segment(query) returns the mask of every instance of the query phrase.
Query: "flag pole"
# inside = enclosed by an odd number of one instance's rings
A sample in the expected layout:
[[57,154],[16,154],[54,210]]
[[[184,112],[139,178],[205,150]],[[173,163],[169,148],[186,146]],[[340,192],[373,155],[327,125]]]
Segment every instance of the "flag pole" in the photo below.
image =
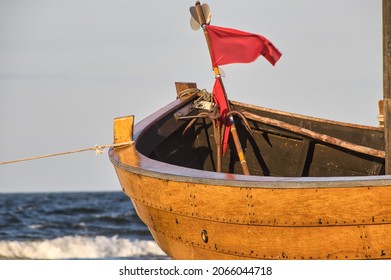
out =
[[[242,166],[243,172],[246,175],[250,175],[246,160],[244,154],[240,141],[236,128],[234,120],[232,115],[229,116],[230,126],[230,131],[234,141],[235,146],[240,162]],[[206,22],[204,13],[201,5],[198,0],[195,5],[200,25],[203,30],[208,47],[211,58],[212,58],[212,52],[209,35],[206,26]],[[216,80],[217,78],[220,83],[223,90],[225,100],[228,108],[228,112],[231,112],[231,107],[227,97],[226,91],[223,83],[221,75],[217,66],[212,68],[214,72]]]

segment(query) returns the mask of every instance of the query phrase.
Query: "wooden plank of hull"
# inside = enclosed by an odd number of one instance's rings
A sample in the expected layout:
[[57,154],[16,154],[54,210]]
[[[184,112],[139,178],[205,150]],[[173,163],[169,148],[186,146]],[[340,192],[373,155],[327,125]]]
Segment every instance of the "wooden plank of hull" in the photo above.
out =
[[[145,219],[155,239],[161,248],[171,257],[175,259],[293,259],[297,260],[306,259],[378,259],[390,257],[391,241],[388,233],[391,229],[391,225],[343,226],[308,227],[291,226],[285,227],[242,225],[228,223],[214,222],[181,215],[177,215],[141,205],[136,202],[137,208],[144,207],[149,208],[139,211],[147,215],[141,217]],[[209,237],[206,243],[202,238],[203,231]]]
[[[140,217],[149,228],[162,249],[170,256],[177,259],[187,258],[206,259],[245,258],[286,259],[342,259],[391,258],[391,189],[386,186],[304,188],[273,188],[221,186],[174,181],[138,174],[116,167],[117,174],[126,193],[132,200]],[[208,243],[202,240],[201,233],[204,229],[208,234]]]

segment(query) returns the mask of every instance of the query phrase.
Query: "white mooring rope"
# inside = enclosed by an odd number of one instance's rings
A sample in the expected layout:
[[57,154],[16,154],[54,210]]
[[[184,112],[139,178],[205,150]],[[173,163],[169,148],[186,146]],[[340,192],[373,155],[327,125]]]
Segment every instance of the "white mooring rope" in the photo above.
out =
[[132,141],[128,141],[130,142],[125,142],[121,143],[104,145],[96,145],[92,147],[80,149],[69,151],[56,153],[25,158],[13,160],[8,161],[0,162],[0,165],[15,163],[33,160],[41,159],[50,157],[66,155],[76,153],[84,152],[89,151],[93,151],[98,155],[103,153],[105,149],[113,147],[118,147],[127,145],[131,145],[135,142]]

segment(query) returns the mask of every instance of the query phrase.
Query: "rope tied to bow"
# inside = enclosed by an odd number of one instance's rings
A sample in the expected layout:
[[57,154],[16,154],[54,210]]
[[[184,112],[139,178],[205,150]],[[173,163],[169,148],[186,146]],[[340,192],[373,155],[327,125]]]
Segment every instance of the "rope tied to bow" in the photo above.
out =
[[103,154],[105,149],[115,147],[119,147],[128,145],[132,145],[135,141],[128,141],[130,142],[116,143],[117,144],[97,145],[97,144],[92,147],[74,150],[63,152],[49,154],[31,157],[1,162],[0,161],[0,165],[22,162],[40,159],[51,157],[59,156],[77,153],[89,151],[94,151],[96,155],[98,155]]

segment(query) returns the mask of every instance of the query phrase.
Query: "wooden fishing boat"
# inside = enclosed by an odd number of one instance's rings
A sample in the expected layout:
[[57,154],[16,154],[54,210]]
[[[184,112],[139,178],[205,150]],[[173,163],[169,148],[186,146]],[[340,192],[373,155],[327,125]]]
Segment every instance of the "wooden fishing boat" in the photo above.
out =
[[[133,126],[134,116],[121,117],[114,120],[114,143],[118,144],[133,141],[133,144],[113,147],[108,152],[123,190],[130,198],[139,216],[148,227],[156,242],[167,255],[174,259],[391,259],[391,176],[386,175],[385,130],[383,126],[373,127],[344,123],[299,115],[231,101],[229,105],[237,133],[230,138],[225,156],[220,156],[222,132],[217,112],[199,104],[210,104],[210,95],[192,83],[176,83],[177,98],[165,107]],[[250,175],[246,175],[243,160]]]
[[222,173],[215,172],[216,154],[213,125],[209,119],[200,118],[184,133],[188,123],[184,117],[199,115],[193,104],[198,98],[197,93],[179,98],[164,108],[140,122],[132,129],[133,116],[115,119],[115,143],[127,142],[133,136],[134,145],[110,149],[110,157],[124,191],[131,199],[141,219],[149,228],[157,243],[173,259],[223,259],[227,258],[306,259],[346,259],[391,258],[391,176],[384,176],[384,159],[378,156],[356,151],[336,145],[257,120],[256,116],[280,121],[293,127],[310,129],[317,135],[327,135],[350,143],[356,147],[366,146],[374,150],[384,149],[383,128],[368,127],[317,119],[234,102],[233,106],[247,115],[252,134],[248,133],[243,124],[237,118],[237,127],[248,164],[251,176],[243,175],[233,146],[222,159]]

